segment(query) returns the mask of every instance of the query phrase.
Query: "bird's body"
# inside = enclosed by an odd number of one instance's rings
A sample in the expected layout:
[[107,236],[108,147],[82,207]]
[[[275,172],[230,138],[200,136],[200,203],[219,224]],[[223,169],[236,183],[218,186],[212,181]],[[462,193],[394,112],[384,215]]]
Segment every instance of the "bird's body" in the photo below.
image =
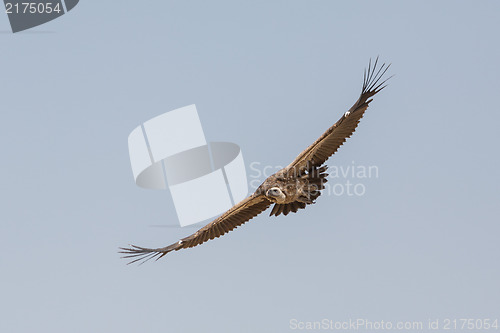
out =
[[324,185],[327,181],[326,177],[329,175],[325,172],[328,167],[324,166],[320,168],[312,167],[305,172],[300,174],[293,172],[288,172],[285,168],[267,178],[262,185],[261,184],[255,193],[263,194],[270,202],[274,204],[271,214],[277,216],[282,213],[286,215],[290,212],[297,212],[298,209],[305,208],[307,204],[312,204],[317,197],[321,194],[320,190],[324,189]]
[[254,217],[273,205],[270,215],[286,215],[291,212],[296,212],[315,202],[324,187],[327,180],[326,166],[323,165],[328,158],[335,153],[338,149],[355,130],[370,102],[370,98],[384,88],[384,84],[388,79],[379,82],[389,67],[384,64],[377,69],[377,60],[372,68],[371,62],[365,74],[361,95],[354,105],[332,126],[311,145],[306,149],[289,165],[267,178],[252,195],[241,201],[216,219],[200,229],[195,233],[166,247],[153,249],[140,247],[132,245],[128,248],[122,248],[122,253],[126,254],[123,258],[132,258],[132,262],[154,258],[158,259],[172,251],[193,247],[224,234],[230,231]]

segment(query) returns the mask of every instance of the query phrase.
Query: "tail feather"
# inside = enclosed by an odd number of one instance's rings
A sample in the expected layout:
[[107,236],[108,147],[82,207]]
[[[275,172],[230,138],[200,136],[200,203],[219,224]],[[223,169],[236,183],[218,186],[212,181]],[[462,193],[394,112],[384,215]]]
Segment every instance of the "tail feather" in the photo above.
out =
[[300,209],[305,208],[307,204],[313,204],[316,199],[321,195],[321,190],[325,188],[324,183],[328,182],[327,178],[328,174],[326,172],[328,168],[325,164],[325,166],[318,167],[311,167],[306,174],[302,174],[301,178],[308,180],[305,186],[301,189],[303,193],[298,200],[290,203],[282,204],[275,204],[271,211],[270,216],[278,216],[283,213],[283,215],[287,215],[291,212],[296,213]]

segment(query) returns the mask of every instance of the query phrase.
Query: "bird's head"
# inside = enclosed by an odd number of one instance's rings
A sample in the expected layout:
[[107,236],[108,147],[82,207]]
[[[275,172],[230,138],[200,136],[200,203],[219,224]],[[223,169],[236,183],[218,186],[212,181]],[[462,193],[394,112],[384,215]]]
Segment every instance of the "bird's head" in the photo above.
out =
[[275,202],[280,203],[285,201],[286,197],[282,190],[280,188],[276,187],[271,187],[273,188],[269,188],[266,192],[266,196],[270,199]]

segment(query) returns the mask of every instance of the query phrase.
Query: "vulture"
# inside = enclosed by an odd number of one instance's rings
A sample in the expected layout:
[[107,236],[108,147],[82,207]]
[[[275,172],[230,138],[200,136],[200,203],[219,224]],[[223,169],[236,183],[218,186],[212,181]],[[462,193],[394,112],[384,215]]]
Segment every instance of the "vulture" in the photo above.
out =
[[372,65],[371,58],[368,67],[364,72],[364,80],[360,96],[351,108],[341,116],[339,120],[329,128],[313,143],[298,155],[289,165],[270,176],[257,188],[255,192],[197,231],[193,234],[165,247],[159,248],[148,248],[131,245],[127,248],[120,248],[119,252],[125,255],[121,257],[130,260],[129,264],[140,261],[144,262],[153,258],[160,259],[170,252],[193,247],[223,235],[229,232],[253,218],[272,206],[270,216],[286,215],[291,212],[296,213],[299,209],[303,209],[314,203],[321,193],[327,180],[327,168],[324,164],[354,132],[370,103],[372,97],[386,87],[386,81],[392,77],[382,79],[390,66],[385,63],[377,67],[378,57]]

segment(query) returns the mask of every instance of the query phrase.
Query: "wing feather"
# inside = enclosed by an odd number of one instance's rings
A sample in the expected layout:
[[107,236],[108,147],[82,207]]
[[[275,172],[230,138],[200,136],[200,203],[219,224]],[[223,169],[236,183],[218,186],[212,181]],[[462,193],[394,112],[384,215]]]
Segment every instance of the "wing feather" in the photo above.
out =
[[216,219],[189,236],[182,239],[177,242],[162,248],[150,249],[132,245],[128,248],[119,248],[123,250],[118,253],[126,254],[121,258],[134,259],[128,264],[141,261],[144,262],[153,258],[159,259],[164,256],[169,252],[192,247],[199,245],[209,240],[219,237],[243,224],[254,217],[258,215],[269,207],[271,203],[261,194],[253,194],[237,204]]
[[391,65],[383,64],[377,69],[378,57],[372,67],[371,59],[368,68],[364,73],[364,81],[361,94],[355,104],[350,108],[348,113],[344,114],[338,121],[325,132],[311,145],[300,154],[297,157],[292,163],[280,171],[284,175],[288,175],[297,176],[302,174],[313,167],[319,167],[331,156],[335,153],[344,142],[353,134],[371,101],[371,97],[385,88],[385,84],[390,77],[381,81],[381,79]]

